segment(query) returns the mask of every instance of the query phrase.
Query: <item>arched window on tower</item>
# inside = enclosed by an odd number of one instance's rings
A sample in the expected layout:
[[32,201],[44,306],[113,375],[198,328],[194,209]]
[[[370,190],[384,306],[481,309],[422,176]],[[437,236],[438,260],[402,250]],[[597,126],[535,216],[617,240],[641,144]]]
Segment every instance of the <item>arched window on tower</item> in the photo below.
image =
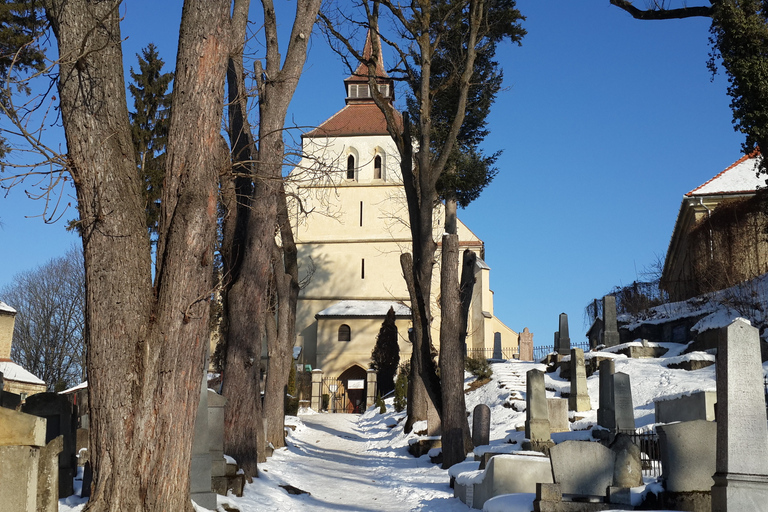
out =
[[351,331],[350,327],[346,324],[342,324],[339,328],[338,333],[338,342],[347,342],[351,341]]
[[349,155],[347,161],[347,171],[346,175],[347,179],[355,179],[355,159],[354,155]]
[[378,180],[382,179],[382,159],[380,155],[376,155],[375,159],[374,160],[374,179]]

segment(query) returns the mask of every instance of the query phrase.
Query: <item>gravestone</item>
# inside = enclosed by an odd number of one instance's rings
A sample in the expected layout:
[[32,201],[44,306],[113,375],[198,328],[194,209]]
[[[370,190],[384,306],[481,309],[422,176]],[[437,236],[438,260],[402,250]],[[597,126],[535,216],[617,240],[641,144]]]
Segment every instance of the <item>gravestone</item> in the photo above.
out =
[[641,453],[640,449],[627,434],[619,433],[610,446],[611,451],[615,454],[615,462],[613,480],[613,486],[619,488],[631,488],[643,485],[641,458]]
[[568,318],[566,313],[561,313],[559,316],[559,327],[557,339],[558,339],[558,353],[565,355],[569,354],[570,350],[570,342],[568,322]]
[[490,422],[491,412],[489,407],[485,404],[478,404],[473,411],[472,440],[473,444],[475,447],[489,444],[490,428]]
[[548,415],[548,407],[545,386],[544,372],[540,370],[532,369],[525,374],[527,379],[525,436],[530,441],[524,445],[525,449],[531,449],[539,451],[547,448],[552,444],[550,426]]
[[38,480],[40,448],[45,447],[45,420],[36,416],[5,408],[0,408],[0,510],[17,512],[37,512],[37,502]]
[[58,462],[59,456],[63,449],[64,443],[64,436],[60,435],[48,443],[45,447],[41,448],[39,454],[38,466],[37,509],[38,512],[58,512],[59,508],[59,481]]
[[77,471],[76,450],[76,428],[74,424],[75,419],[72,414],[72,406],[67,397],[57,393],[48,392],[35,394],[27,398],[22,407],[23,412],[47,419],[45,440],[47,444],[59,436],[63,436],[63,442],[62,449],[58,456],[59,492],[58,498],[64,498],[74,494],[73,481]]
[[559,332],[555,330],[554,335],[553,350],[556,354],[560,355],[560,349]]
[[217,508],[216,494],[212,492],[212,482],[211,473],[212,465],[208,433],[208,406],[207,375],[202,375],[198,409],[196,414],[192,448],[190,472],[190,498],[199,506],[213,510]]
[[502,346],[501,333],[496,331],[494,334],[494,340],[492,358],[498,360],[504,359],[502,350]]
[[615,430],[615,416],[613,402],[613,385],[612,377],[615,372],[615,362],[611,359],[605,359],[599,362],[599,407],[597,417],[598,425],[609,430]]
[[550,424],[550,428],[551,432],[570,432],[570,425],[568,413],[568,400],[563,398],[547,398],[548,412],[548,417]]
[[705,492],[711,489],[714,482],[712,476],[716,470],[716,452],[717,426],[715,422],[700,420],[675,423],[668,425],[657,425],[656,429],[659,437],[662,471],[665,489],[670,492]]
[[765,393],[761,360],[759,330],[742,319],[737,319],[728,326],[720,329],[718,337],[718,350],[716,366],[717,380],[717,400],[716,409],[717,425],[716,472],[713,477],[715,483],[712,488],[712,510],[725,511],[755,510],[755,504],[765,505],[768,501],[768,428],[766,424]]
[[550,457],[554,482],[560,485],[560,491],[565,495],[605,496],[613,480],[615,461],[614,453],[608,448],[596,442],[570,440],[558,444],[550,448]]
[[212,390],[208,388],[207,392],[208,408],[208,444],[211,461],[211,472],[212,490],[218,494],[226,495],[228,484],[226,476],[227,468],[227,463],[224,457],[224,421],[226,398]]
[[604,325],[603,340],[603,345],[607,347],[612,347],[618,345],[620,342],[620,336],[618,330],[617,318],[616,301],[615,296],[607,295],[603,297],[603,321]]
[[519,360],[524,361],[533,361],[533,332],[532,334],[526,326],[519,335]]
[[715,421],[715,415],[716,391],[700,391],[669,400],[662,398],[654,401],[655,411],[655,423],[662,423],[685,422],[698,420]]
[[635,432],[634,410],[630,382],[630,375],[619,372],[612,375],[613,385],[612,383],[614,413],[615,415],[615,430],[618,432]]
[[587,381],[583,350],[579,348],[575,348],[570,351],[571,356],[570,377],[571,388],[569,398],[569,410],[579,412],[591,410],[590,398],[587,389]]

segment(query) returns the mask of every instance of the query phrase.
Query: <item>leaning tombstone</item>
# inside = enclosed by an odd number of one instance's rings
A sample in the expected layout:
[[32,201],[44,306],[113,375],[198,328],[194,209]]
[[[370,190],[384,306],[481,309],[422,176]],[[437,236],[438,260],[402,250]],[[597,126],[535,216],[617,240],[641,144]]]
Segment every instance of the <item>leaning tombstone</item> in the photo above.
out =
[[37,500],[37,512],[58,512],[59,498],[59,479],[58,464],[59,454],[62,452],[64,444],[64,436],[60,435],[48,443],[45,447],[41,448],[39,454],[38,477]]
[[615,462],[613,480],[613,487],[620,488],[629,488],[641,486],[643,484],[640,448],[632,442],[632,439],[626,433],[619,433],[609,447],[615,455]]
[[75,418],[72,414],[72,405],[67,397],[56,393],[47,392],[30,395],[22,406],[23,412],[47,419],[46,436],[46,443],[51,442],[59,436],[63,436],[63,445],[58,457],[58,485],[59,493],[56,499],[68,497],[74,493],[73,481],[77,471],[76,452],[76,429],[74,425]]
[[615,296],[607,295],[603,297],[603,321],[604,325],[603,340],[603,345],[607,347],[612,347],[618,345],[620,342],[620,336],[618,330],[616,300]]
[[491,411],[487,404],[478,404],[473,411],[472,442],[475,447],[487,445],[489,444],[490,429],[490,423]]
[[559,316],[558,345],[558,353],[565,355],[569,354],[570,350],[570,342],[568,322],[568,318],[566,313],[561,313]]
[[195,421],[189,476],[190,480],[190,497],[197,505],[216,511],[217,503],[216,493],[212,492],[211,461],[211,453],[209,448],[208,427],[208,406],[207,375],[202,375],[198,409]]
[[717,427],[716,470],[712,492],[712,511],[730,511],[756,510],[755,505],[768,503],[768,428],[766,421],[764,378],[760,355],[760,337],[758,329],[742,319],[738,319],[726,327],[721,328],[718,334],[717,375],[717,402],[716,407]]
[[545,452],[554,444],[551,439],[551,433],[548,415],[548,405],[546,395],[544,376],[544,372],[534,369],[526,372],[527,382],[525,435],[527,440],[523,445],[524,449]]
[[570,361],[570,380],[571,386],[569,398],[569,410],[579,412],[591,410],[590,398],[587,389],[587,381],[583,350],[579,348],[575,348],[570,351],[571,356]]

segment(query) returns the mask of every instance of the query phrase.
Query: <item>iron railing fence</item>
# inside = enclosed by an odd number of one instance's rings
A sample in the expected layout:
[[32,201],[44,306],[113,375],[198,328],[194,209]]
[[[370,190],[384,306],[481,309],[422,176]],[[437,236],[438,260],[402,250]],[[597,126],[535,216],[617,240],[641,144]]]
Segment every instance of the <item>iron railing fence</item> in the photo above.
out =
[[518,347],[503,347],[499,350],[492,348],[467,348],[467,357],[475,359],[500,359],[509,360],[518,358],[519,352]]
[[[546,346],[535,346],[533,350],[533,357],[534,361],[538,361],[542,359],[554,351],[554,345],[548,345]],[[580,348],[586,352],[590,351],[589,341],[581,342],[573,342],[569,343],[571,348]]]

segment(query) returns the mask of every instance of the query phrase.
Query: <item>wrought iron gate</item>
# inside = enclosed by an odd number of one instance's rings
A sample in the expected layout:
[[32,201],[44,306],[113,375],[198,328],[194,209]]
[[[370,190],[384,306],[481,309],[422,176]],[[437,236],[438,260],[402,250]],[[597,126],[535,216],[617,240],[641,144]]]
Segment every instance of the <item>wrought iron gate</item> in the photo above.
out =
[[322,389],[322,410],[334,413],[345,413],[349,412],[349,403],[348,394],[343,381],[332,378],[324,378]]

